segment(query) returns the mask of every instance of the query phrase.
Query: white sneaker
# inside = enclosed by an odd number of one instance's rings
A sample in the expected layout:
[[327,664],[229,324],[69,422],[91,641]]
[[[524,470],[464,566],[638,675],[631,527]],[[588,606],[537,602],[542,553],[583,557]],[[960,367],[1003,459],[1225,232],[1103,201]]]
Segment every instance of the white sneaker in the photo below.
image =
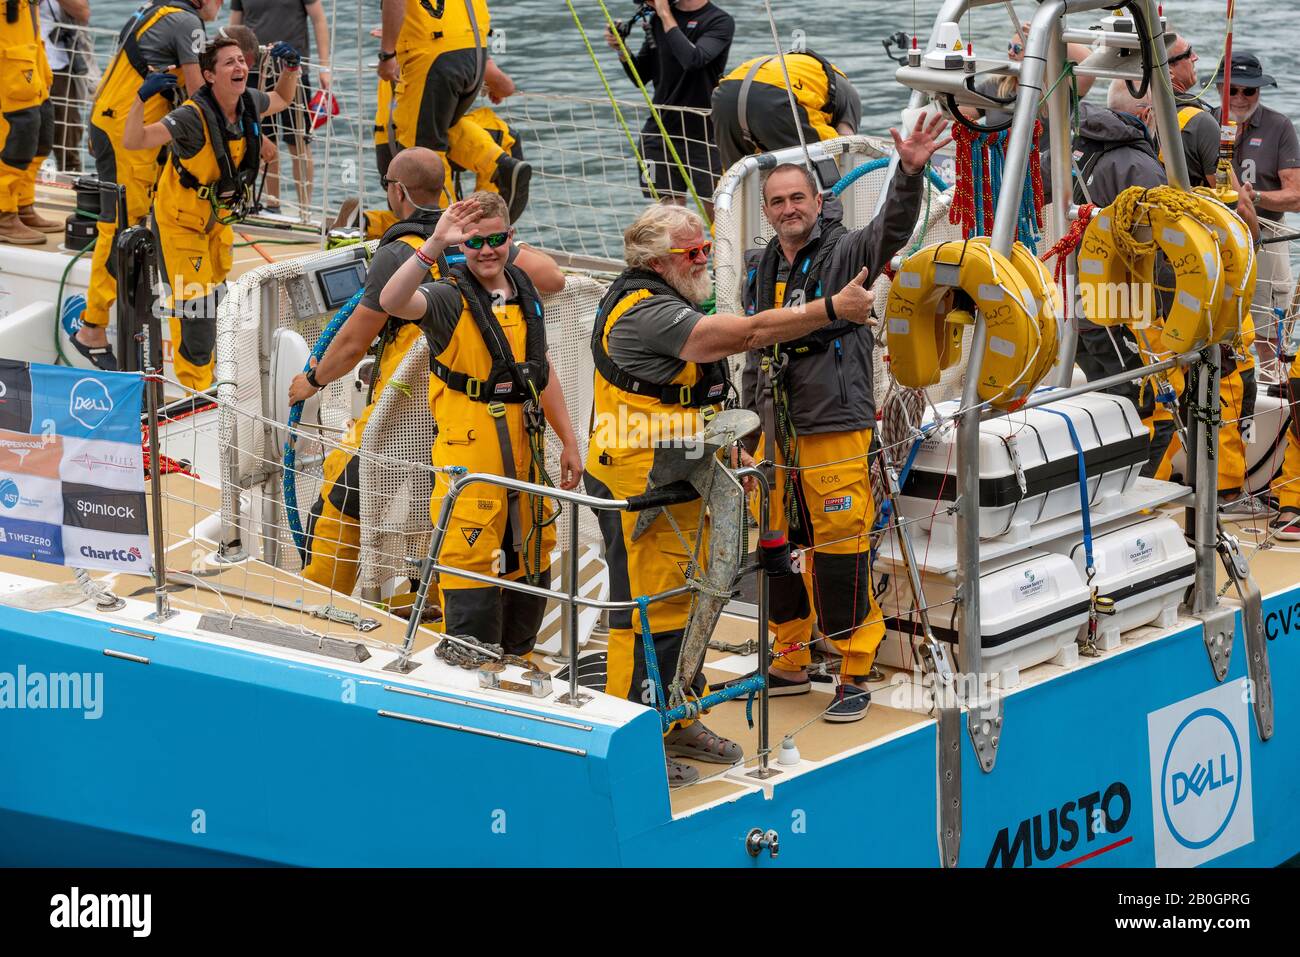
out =
[[1222,518],[1245,522],[1268,519],[1276,514],[1276,509],[1262,499],[1248,494],[1243,494],[1234,500],[1219,504],[1219,513]]

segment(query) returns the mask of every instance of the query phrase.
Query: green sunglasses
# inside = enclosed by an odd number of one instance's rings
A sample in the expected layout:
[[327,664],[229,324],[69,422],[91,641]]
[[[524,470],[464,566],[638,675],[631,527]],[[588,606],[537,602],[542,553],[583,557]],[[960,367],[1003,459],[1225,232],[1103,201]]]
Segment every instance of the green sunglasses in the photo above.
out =
[[480,250],[485,243],[489,246],[494,249],[498,248],[505,244],[509,237],[508,230],[483,236],[476,236],[468,237],[463,241],[463,245],[474,250]]

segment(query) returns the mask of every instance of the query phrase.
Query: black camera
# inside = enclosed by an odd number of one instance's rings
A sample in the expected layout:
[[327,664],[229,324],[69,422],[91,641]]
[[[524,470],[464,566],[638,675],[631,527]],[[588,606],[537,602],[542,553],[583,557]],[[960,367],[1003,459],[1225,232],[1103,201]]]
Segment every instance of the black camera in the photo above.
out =
[[615,20],[615,28],[620,37],[626,39],[630,33],[633,25],[640,21],[648,22],[649,16],[653,14],[654,10],[651,0],[634,0],[635,14],[628,20]]

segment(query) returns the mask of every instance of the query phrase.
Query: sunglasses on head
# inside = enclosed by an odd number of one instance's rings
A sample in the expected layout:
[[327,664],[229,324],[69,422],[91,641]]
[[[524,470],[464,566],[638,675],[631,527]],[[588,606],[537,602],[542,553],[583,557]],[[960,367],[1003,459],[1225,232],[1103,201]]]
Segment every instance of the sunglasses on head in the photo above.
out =
[[1188,49],[1182,53],[1168,59],[1168,63],[1172,65],[1187,59],[1191,58],[1195,55],[1193,48],[1189,45]]
[[667,251],[672,254],[684,254],[694,261],[698,258],[702,258],[706,260],[711,253],[712,247],[712,243],[707,241],[703,243],[695,246],[683,248],[671,248]]
[[506,242],[509,237],[508,230],[483,236],[472,236],[465,239],[462,244],[470,249],[477,250],[481,250],[485,243],[490,247],[494,249],[501,247]]
[[1259,88],[1255,87],[1248,87],[1230,86],[1230,95],[1235,96],[1252,97],[1259,94]]

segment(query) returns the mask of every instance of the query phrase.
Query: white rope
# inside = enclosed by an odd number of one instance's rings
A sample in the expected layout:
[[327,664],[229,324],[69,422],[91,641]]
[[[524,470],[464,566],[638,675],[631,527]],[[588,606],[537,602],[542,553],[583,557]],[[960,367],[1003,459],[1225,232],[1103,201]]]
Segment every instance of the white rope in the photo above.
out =
[[765,7],[777,56],[779,60],[785,83],[785,86],[794,124],[804,156],[806,166],[811,173],[814,168],[803,130],[803,126],[795,99],[784,51],[780,42],[771,7],[770,0],[764,0]]

